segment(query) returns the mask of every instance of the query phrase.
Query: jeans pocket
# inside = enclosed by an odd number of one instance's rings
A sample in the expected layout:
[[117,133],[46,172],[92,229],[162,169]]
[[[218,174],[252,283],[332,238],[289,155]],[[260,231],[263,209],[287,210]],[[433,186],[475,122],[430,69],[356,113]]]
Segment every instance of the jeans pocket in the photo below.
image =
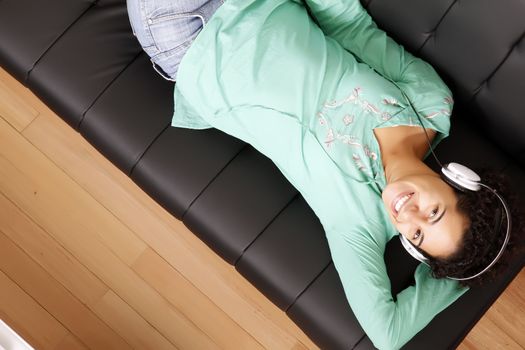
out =
[[164,78],[167,80],[173,81],[175,80],[179,65],[182,58],[193,41],[188,41],[182,44],[171,50],[165,51],[151,57],[151,61],[155,70]]
[[148,18],[148,24],[152,39],[159,53],[176,49],[180,46],[186,46],[193,41],[202,29],[205,22],[203,16],[198,13],[165,13],[165,14],[152,18]]

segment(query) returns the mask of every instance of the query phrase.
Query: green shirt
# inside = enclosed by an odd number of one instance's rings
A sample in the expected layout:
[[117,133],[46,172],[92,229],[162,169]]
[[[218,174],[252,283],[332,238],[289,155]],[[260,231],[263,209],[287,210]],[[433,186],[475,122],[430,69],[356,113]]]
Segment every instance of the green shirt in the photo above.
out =
[[289,0],[227,0],[216,12],[190,47],[180,64],[175,92],[175,110],[172,126],[200,129],[214,127],[246,142],[272,160],[287,179],[298,189],[323,225],[334,264],[342,282],[347,299],[361,325],[376,347],[384,349],[399,348],[424,327],[431,319],[465,292],[456,281],[432,278],[426,265],[420,263],[415,273],[415,284],[402,291],[393,299],[383,256],[387,242],[397,234],[380,197],[386,184],[379,145],[373,133],[374,128],[414,125],[420,127],[414,110],[419,112],[426,127],[437,130],[433,148],[448,135],[453,101],[450,91],[430,65],[406,51],[378,28],[358,0],[305,0],[319,25],[312,20],[302,2]]

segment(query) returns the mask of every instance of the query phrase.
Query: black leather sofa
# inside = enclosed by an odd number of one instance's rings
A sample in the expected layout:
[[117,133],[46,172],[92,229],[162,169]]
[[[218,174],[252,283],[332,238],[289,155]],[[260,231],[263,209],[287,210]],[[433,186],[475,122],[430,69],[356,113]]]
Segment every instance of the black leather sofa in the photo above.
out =
[[[154,199],[176,217],[278,306],[322,349],[368,349],[373,347],[354,317],[346,300],[319,221],[302,197],[270,161],[250,145],[214,129],[198,131],[171,127],[173,85],[156,74],[132,34],[123,0],[0,0],[0,65],[24,84]],[[525,117],[523,103],[525,96],[525,3],[521,0],[435,0],[371,0],[363,2],[378,24],[410,51],[432,63],[453,91],[456,102],[452,119],[451,136],[438,147],[438,156],[444,161],[457,161],[473,167],[490,165],[510,174],[517,192],[523,199],[525,174]],[[454,349],[525,264],[525,258],[519,257],[498,281],[487,287],[471,290],[437,317],[406,345],[406,349]],[[389,243],[385,258],[389,264],[393,295],[410,283],[415,261],[403,252],[397,239]]]

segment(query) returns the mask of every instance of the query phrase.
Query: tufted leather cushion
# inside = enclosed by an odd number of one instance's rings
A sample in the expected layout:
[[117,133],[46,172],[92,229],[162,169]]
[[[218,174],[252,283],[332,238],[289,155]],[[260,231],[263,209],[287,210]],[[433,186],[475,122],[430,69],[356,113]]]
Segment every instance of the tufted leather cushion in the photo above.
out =
[[[170,127],[173,84],[159,78],[132,35],[123,0],[47,0],[0,0],[0,64],[39,96],[59,115],[168,211],[181,220],[198,236],[249,280],[293,320],[323,349],[367,349],[374,348],[353,316],[332,262],[322,226],[297,190],[290,185],[272,162],[249,145],[215,129],[191,130]],[[472,166],[491,165],[510,174],[519,194],[525,196],[523,185],[525,158],[525,122],[520,104],[525,92],[524,2],[519,0],[494,1],[486,0],[422,2],[418,0],[368,0],[363,2],[379,25],[409,50],[432,63],[454,92],[456,101],[450,137],[437,148],[442,161],[454,160]],[[470,291],[439,315],[406,345],[406,349],[444,349],[456,346],[524,265],[525,257],[519,257],[507,272],[490,286]],[[415,262],[401,248],[397,239],[389,243],[385,257],[394,295],[411,283]]]
[[523,116],[523,109],[518,101],[525,92],[525,37],[525,22],[519,18],[525,14],[525,2],[518,0],[510,0],[503,3],[489,0],[467,1],[450,0],[435,2],[423,2],[415,0],[400,0],[396,1],[376,0],[370,3],[368,10],[382,27],[413,52],[432,63],[446,81],[454,93],[456,101],[470,109],[468,116],[470,122],[477,124],[489,138],[525,166],[525,124]]

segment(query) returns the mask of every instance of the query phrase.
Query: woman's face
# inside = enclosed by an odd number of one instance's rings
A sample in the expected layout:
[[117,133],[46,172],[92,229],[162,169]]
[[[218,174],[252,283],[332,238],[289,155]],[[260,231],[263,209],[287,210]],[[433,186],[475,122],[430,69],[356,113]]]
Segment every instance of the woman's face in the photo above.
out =
[[453,188],[441,179],[438,174],[425,174],[409,175],[388,184],[382,194],[383,202],[396,229],[415,245],[419,247],[433,257],[446,257],[455,252],[468,225],[467,217],[459,213],[456,208],[457,200]]

